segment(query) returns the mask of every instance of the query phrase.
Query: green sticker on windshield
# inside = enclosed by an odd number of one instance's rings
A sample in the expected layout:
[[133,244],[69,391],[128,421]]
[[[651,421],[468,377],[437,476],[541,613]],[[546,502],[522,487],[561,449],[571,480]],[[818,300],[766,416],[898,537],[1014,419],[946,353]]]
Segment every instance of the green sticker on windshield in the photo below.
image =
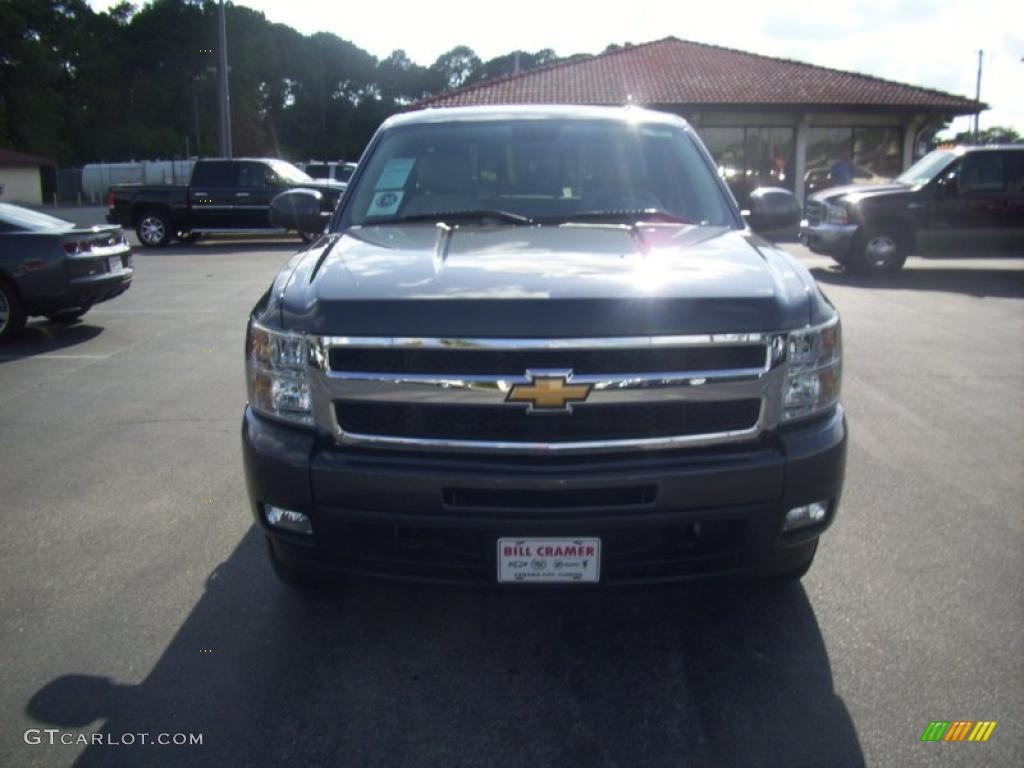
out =
[[375,186],[375,190],[394,190],[403,188],[410,173],[415,163],[415,158],[392,158],[386,164]]
[[367,212],[367,216],[387,216],[394,215],[397,211],[402,199],[404,193],[400,191],[385,190],[385,191],[376,192],[369,208]]

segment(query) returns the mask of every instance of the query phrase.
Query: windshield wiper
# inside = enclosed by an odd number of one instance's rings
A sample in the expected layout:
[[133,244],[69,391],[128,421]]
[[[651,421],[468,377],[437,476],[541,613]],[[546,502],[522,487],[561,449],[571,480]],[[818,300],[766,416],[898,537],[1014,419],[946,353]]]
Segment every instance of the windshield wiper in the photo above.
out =
[[517,225],[525,225],[534,223],[531,218],[511,212],[498,209],[476,209],[472,210],[465,210],[434,212],[404,216],[376,222],[389,224],[422,221],[435,221],[440,223],[449,221],[472,220],[490,220]]
[[647,221],[654,221],[678,224],[689,224],[693,223],[663,209],[649,208],[647,209],[623,210],[599,210],[585,211],[543,218],[538,221],[545,223],[564,223],[600,221],[626,221],[630,222]]

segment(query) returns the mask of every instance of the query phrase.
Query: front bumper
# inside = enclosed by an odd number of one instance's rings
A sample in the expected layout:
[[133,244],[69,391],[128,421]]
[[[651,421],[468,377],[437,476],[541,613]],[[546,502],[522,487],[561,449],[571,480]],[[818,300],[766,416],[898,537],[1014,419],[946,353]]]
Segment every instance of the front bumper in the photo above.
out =
[[[709,575],[756,576],[791,570],[811,556],[819,535],[834,520],[843,482],[847,431],[842,408],[830,414],[747,445],[637,456],[537,457],[475,457],[343,449],[327,438],[267,420],[246,409],[242,429],[244,467],[255,520],[271,538],[279,559],[345,572],[424,581],[493,583],[496,579],[496,542],[499,537],[601,537],[602,545],[601,584],[674,581]],[[302,512],[312,520],[313,536],[286,533],[266,525],[262,512],[265,503]],[[783,534],[782,523],[786,509],[828,499],[829,514],[819,526]]]
[[857,225],[818,224],[810,225],[805,222],[801,225],[800,238],[813,252],[831,256],[841,261],[845,259],[850,252],[854,238],[859,228]]

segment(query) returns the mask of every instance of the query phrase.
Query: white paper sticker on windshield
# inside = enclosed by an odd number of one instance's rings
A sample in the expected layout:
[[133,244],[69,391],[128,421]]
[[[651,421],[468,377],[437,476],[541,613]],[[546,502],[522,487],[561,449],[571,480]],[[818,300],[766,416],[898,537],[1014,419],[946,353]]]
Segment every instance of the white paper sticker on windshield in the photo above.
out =
[[386,164],[375,186],[375,190],[391,190],[402,189],[415,163],[415,158],[392,158]]
[[394,191],[386,190],[384,191],[376,192],[369,208],[367,212],[367,216],[387,216],[395,214],[401,202],[404,193],[401,191]]

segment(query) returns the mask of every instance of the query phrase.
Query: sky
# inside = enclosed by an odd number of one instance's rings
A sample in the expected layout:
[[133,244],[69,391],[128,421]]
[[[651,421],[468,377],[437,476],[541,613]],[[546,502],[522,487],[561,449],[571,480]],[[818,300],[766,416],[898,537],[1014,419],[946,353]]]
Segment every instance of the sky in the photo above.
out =
[[[719,3],[653,0],[625,3],[566,0],[512,0],[503,4],[476,0],[391,0],[365,3],[330,0],[242,0],[237,3],[264,12],[269,20],[286,24],[306,34],[328,30],[381,58],[400,48],[419,64],[430,65],[440,54],[461,43],[470,46],[484,60],[518,49],[532,51],[550,47],[560,55],[601,52],[609,43],[641,43],[670,36],[854,71],[974,98],[979,48],[985,50],[981,97],[992,108],[981,115],[981,128],[1007,124],[1024,135],[1024,3],[1020,0],[836,0],[814,3],[803,0],[727,0]],[[100,11],[116,4],[116,0],[92,0],[92,6]],[[951,132],[969,129],[969,117],[955,120]]]

